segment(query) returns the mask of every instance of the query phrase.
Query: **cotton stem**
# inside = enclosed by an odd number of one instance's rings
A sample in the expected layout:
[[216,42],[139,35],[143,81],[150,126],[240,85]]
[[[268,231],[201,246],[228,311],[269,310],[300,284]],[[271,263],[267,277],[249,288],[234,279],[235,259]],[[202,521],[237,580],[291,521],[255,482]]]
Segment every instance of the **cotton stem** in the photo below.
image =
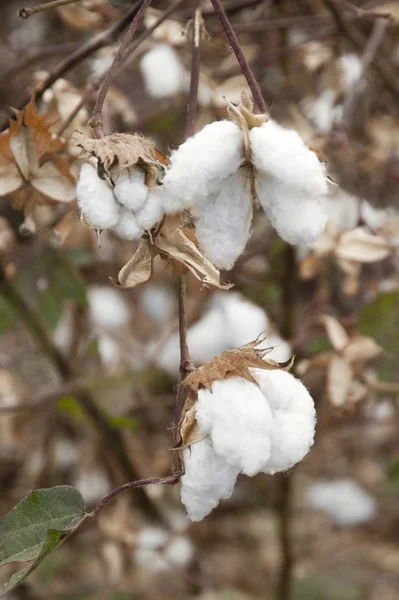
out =
[[69,4],[75,3],[81,0],[55,0],[30,8],[23,8],[18,10],[18,15],[22,18],[26,19],[35,14],[41,12]]

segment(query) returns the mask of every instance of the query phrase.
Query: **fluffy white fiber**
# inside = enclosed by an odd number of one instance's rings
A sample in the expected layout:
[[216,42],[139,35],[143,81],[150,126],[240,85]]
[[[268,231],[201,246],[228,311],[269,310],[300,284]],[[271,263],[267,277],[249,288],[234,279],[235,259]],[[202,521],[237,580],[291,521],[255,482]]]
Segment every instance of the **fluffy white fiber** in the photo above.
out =
[[353,526],[368,522],[373,518],[376,512],[376,502],[358,483],[353,480],[347,479],[339,479],[331,481],[320,481],[311,486],[308,492],[308,501],[311,506],[325,512],[330,516],[334,523],[340,526]]
[[284,240],[292,244],[312,243],[319,237],[324,230],[327,220],[327,214],[320,197],[312,197],[297,189],[286,185],[278,180],[262,177],[257,180],[257,190],[259,199],[273,226]]
[[97,286],[91,286],[88,291],[88,296],[90,315],[92,321],[96,328],[100,328],[106,330],[112,330],[125,327],[129,321],[130,313],[128,308],[124,300],[123,294],[113,287]]
[[135,169],[120,175],[116,181],[114,189],[114,193],[117,200],[128,209],[132,211],[138,211],[143,206],[148,194],[148,189],[145,183],[145,175],[143,171],[139,169]]
[[360,77],[363,69],[362,62],[358,55],[351,53],[346,53],[338,58],[337,63],[341,71],[343,85],[344,89],[348,89],[352,88],[356,84]]
[[250,476],[263,472],[271,474],[289,469],[304,457],[313,443],[316,415],[313,400],[302,383],[289,373],[275,370],[250,369],[259,385],[239,377],[213,382],[211,390],[199,390],[196,411],[196,416],[200,432],[206,434],[205,438],[184,451],[185,474],[182,479],[181,498],[190,519],[198,521],[208,514],[221,500],[230,496],[234,487],[236,476],[241,472]]
[[119,236],[125,239],[130,240],[134,240],[139,239],[143,232],[143,229],[138,225],[137,219],[133,213],[123,206],[120,207],[120,208],[118,221],[113,229]]
[[230,121],[224,120],[208,124],[202,130],[182,144],[171,156],[171,165],[164,178],[162,189],[164,204],[164,212],[169,213],[178,212],[184,208],[191,207],[207,198],[209,194],[215,194],[223,180],[238,170],[243,161],[243,143],[241,131],[237,125]]
[[162,43],[154,45],[142,58],[140,62],[140,68],[146,89],[149,95],[154,98],[164,98],[173,96],[185,89],[187,77],[183,66],[176,52],[168,45]]
[[245,173],[238,171],[222,182],[219,191],[216,195],[210,195],[194,208],[194,213],[196,217],[196,236],[202,250],[207,258],[218,268],[231,269],[237,259],[244,251],[247,242],[249,238],[252,218],[252,202],[249,190],[249,183],[245,179]]
[[147,197],[146,201],[144,205],[136,214],[137,222],[140,227],[145,230],[149,230],[161,220],[163,215],[162,202],[162,198],[159,190],[150,190]]
[[114,227],[117,223],[119,215],[119,206],[114,197],[113,192],[106,182],[99,178],[95,168],[88,163],[84,163],[81,169],[77,185],[77,198],[79,207],[85,218],[92,227],[99,229],[106,229]]
[[260,172],[278,180],[284,183],[287,187],[291,187],[298,192],[311,196],[319,196],[327,193],[327,186],[324,167],[315,153],[306,146],[296,131],[287,129],[272,120],[268,120],[263,126],[251,128],[250,139],[253,163]]

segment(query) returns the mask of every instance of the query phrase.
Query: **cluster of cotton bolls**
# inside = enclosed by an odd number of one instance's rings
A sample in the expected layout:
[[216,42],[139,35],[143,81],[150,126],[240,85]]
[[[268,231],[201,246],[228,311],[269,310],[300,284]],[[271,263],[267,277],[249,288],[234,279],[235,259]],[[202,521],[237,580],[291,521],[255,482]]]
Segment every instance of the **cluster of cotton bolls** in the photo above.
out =
[[106,181],[99,177],[96,169],[90,163],[84,163],[81,169],[77,187],[77,198],[79,207],[89,225],[95,229],[100,230],[112,229],[121,237],[128,240],[136,240],[140,238],[144,231],[150,229],[159,222],[163,215],[161,198],[157,188],[149,189],[145,182],[145,171],[139,167],[129,168],[119,174],[114,183],[113,189]]
[[136,564],[147,569],[153,573],[165,572],[174,569],[187,566],[193,559],[195,552],[194,546],[188,537],[182,533],[171,534],[163,528],[155,527],[148,527],[143,529],[137,534],[136,547],[133,558]]
[[199,521],[215,508],[220,500],[229,498],[233,491],[239,472],[252,477],[260,472],[272,474],[289,469],[304,457],[313,443],[316,416],[313,400],[301,382],[288,372],[281,370],[251,369],[251,373],[257,384],[241,377],[213,381],[211,389],[199,389],[196,407],[196,418],[200,434],[205,437],[184,450],[185,473],[181,479],[181,498],[191,520]]
[[[256,339],[262,331],[267,335],[266,342],[268,346],[275,346],[274,350],[267,357],[284,363],[291,355],[291,346],[277,334],[272,332],[267,315],[263,309],[249,301],[238,292],[215,292],[206,311],[198,321],[188,328],[187,339],[191,358],[196,366],[202,365],[210,361],[216,356],[226,350],[243,345]],[[177,332],[171,336],[154,354],[157,365],[174,378],[179,367],[180,357],[179,340]]]

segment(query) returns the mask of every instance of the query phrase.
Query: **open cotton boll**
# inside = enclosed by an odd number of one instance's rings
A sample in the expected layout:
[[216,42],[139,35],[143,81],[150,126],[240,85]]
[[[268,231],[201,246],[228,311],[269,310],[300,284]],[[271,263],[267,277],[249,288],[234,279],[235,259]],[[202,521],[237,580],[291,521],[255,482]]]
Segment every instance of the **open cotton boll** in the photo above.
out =
[[324,230],[327,220],[327,214],[324,207],[319,198],[312,198],[278,181],[262,178],[257,181],[258,197],[272,224],[282,238],[291,244],[307,244],[316,241]]
[[154,226],[162,219],[163,213],[162,204],[162,200],[161,195],[157,189],[149,191],[146,201],[143,207],[136,213],[136,217],[138,225],[144,230],[150,230]]
[[194,208],[196,236],[201,248],[207,258],[218,268],[231,269],[239,256],[244,252],[246,244],[249,238],[253,211],[252,206],[252,200],[247,182],[245,181],[243,173],[238,172],[231,175],[221,183],[219,191],[216,195],[210,195],[199,203]]
[[348,479],[338,479],[333,481],[321,481],[316,483],[309,489],[307,498],[310,505],[314,508],[319,509],[327,513],[338,526],[353,526],[368,522],[373,518],[376,512],[376,502],[356,481]]
[[142,58],[140,62],[140,68],[144,81],[145,88],[150,96],[154,98],[164,98],[173,96],[185,89],[186,75],[185,70],[176,52],[168,45],[162,43],[154,45]]
[[270,353],[265,356],[265,359],[272,359],[278,362],[285,362],[289,360],[292,355],[292,348],[288,342],[282,339],[279,335],[275,334],[270,334],[262,344],[259,345],[262,347],[270,347],[274,346],[274,349]]
[[253,162],[256,168],[265,174],[278,180],[308,195],[317,196],[326,194],[328,190],[325,175],[325,169],[315,153],[306,146],[296,131],[284,128],[271,119],[260,127],[255,127],[250,130],[250,142]]
[[130,312],[124,300],[122,293],[113,287],[97,286],[91,286],[88,291],[88,300],[91,320],[96,327],[113,330],[117,328],[126,327],[130,317]]
[[268,330],[269,324],[267,315],[263,309],[248,300],[238,292],[225,292],[222,291],[214,293],[212,301],[212,306],[218,307],[222,310],[224,321],[224,329],[228,335],[228,345],[224,349],[241,346],[254,340],[263,332]]
[[136,540],[137,546],[139,548],[147,550],[156,550],[160,548],[165,545],[168,540],[169,535],[167,531],[160,527],[146,527],[138,532]]
[[88,163],[84,163],[81,169],[77,185],[77,197],[78,205],[85,218],[92,227],[103,230],[111,228],[115,226],[118,220],[119,214],[119,206],[114,197],[112,190],[105,181],[98,177],[96,169]]
[[189,518],[193,521],[200,521],[216,507],[221,500],[229,498],[234,490],[236,480],[239,472],[239,468],[230,466],[224,459],[216,454],[209,439],[205,438],[183,451],[185,472],[181,479],[181,500],[187,511]]
[[272,414],[273,424],[271,430],[271,448],[269,460],[263,466],[264,473],[272,473],[287,470],[304,458],[314,441],[316,414],[313,399],[303,384],[290,373],[280,370],[273,370],[251,369],[252,374],[258,383],[261,391],[269,404]]
[[224,458],[229,465],[237,467],[248,476],[252,476],[262,471],[269,458],[271,446],[270,435],[273,424],[271,410],[266,399],[257,385],[240,377],[234,377],[229,379],[215,381],[212,385],[212,391],[204,390],[199,390],[196,416],[200,431],[209,434],[216,454]]
[[168,562],[172,565],[176,567],[183,567],[189,564],[192,560],[194,556],[195,552],[194,546],[188,537],[184,536],[179,536],[172,540],[165,550],[165,557]]
[[119,213],[119,218],[117,223],[113,229],[119,236],[125,239],[130,240],[136,240],[140,238],[143,232],[143,230],[139,225],[135,216],[133,213],[123,206],[121,206]]
[[230,121],[224,120],[211,123],[206,126],[198,133],[184,142],[171,156],[171,165],[164,178],[162,189],[164,204],[164,209],[166,213],[178,212],[206,199],[209,194],[216,194],[222,181],[238,170],[244,160],[242,133],[238,126]]
[[128,209],[132,211],[137,211],[142,207],[146,200],[148,193],[148,189],[145,183],[145,175],[143,171],[139,169],[135,169],[131,171],[121,174],[116,181],[114,188],[114,194],[117,200]]

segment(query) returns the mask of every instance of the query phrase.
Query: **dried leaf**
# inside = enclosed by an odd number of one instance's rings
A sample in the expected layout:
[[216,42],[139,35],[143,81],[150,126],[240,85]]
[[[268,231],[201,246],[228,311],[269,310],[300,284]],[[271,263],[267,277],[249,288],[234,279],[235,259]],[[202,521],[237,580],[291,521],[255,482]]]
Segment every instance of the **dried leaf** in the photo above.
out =
[[333,347],[337,352],[341,352],[349,342],[349,337],[345,330],[342,326],[334,317],[328,315],[324,315],[319,318],[324,325],[329,339]]
[[29,128],[17,122],[13,122],[10,127],[11,136],[10,137],[10,147],[17,165],[23,178],[27,182],[29,181],[31,176],[37,172],[39,166],[38,157],[35,146],[32,129]]
[[195,277],[201,281],[206,285],[209,284],[222,289],[228,289],[232,287],[232,284],[224,284],[220,282],[220,274],[213,264],[204,257],[192,241],[187,238],[180,226],[181,219],[180,215],[170,215],[165,220],[159,231],[154,239],[154,243],[161,256],[173,259],[181,263],[191,271]]
[[344,358],[349,362],[366,362],[371,361],[377,358],[382,354],[383,350],[382,348],[372,337],[359,335],[350,340],[343,352]]
[[53,200],[64,202],[70,202],[76,198],[76,184],[72,178],[68,178],[59,171],[53,163],[49,161],[44,164],[31,179],[31,184],[36,190]]
[[153,269],[153,253],[149,241],[146,239],[142,239],[134,255],[120,271],[118,275],[118,282],[115,282],[111,277],[111,281],[123,288],[132,288],[147,281],[151,277]]
[[322,267],[322,262],[319,257],[320,256],[315,255],[311,255],[306,257],[300,262],[299,267],[299,275],[301,279],[307,280],[312,279],[318,275]]
[[347,402],[351,404],[355,404],[364,398],[367,394],[368,390],[367,386],[360,382],[356,380],[352,380],[349,389],[347,398]]
[[193,404],[190,409],[186,411],[182,420],[179,431],[180,435],[180,441],[177,447],[181,450],[194,444],[200,441],[206,437],[206,434],[201,434],[199,430],[198,424],[196,420],[196,404]]
[[353,378],[353,373],[351,368],[347,361],[337,355],[333,355],[329,364],[327,375],[327,390],[330,401],[333,405],[338,407],[343,406],[347,398],[351,382]]
[[344,233],[340,236],[334,251],[338,258],[361,263],[373,263],[384,259],[391,254],[392,249],[386,240],[382,237],[369,234],[362,228],[358,228]]

